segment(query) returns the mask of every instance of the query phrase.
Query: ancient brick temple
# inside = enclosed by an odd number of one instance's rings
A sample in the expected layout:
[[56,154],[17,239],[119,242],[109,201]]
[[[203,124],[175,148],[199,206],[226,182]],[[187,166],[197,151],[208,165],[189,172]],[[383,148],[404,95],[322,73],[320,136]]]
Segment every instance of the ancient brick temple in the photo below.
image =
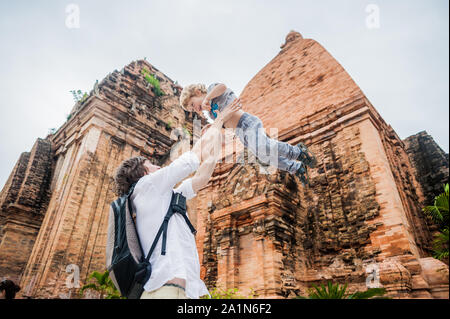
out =
[[[357,85],[335,59],[317,42],[291,31],[280,51],[247,85],[241,95],[244,109],[260,117],[266,128],[277,128],[279,139],[294,144],[301,141],[308,145],[318,157],[318,166],[310,171],[311,187],[303,187],[297,178],[280,171],[267,174],[256,163],[240,161],[246,154],[238,142],[235,148],[227,149],[210,182],[189,204],[189,214],[198,231],[197,240],[203,278],[209,287],[236,288],[247,294],[252,289],[259,297],[276,298],[305,294],[310,284],[329,281],[349,283],[349,291],[365,290],[368,284],[385,287],[390,295],[397,298],[448,298],[448,265],[430,257],[433,227],[424,217],[421,208],[432,203],[434,197],[443,191],[443,184],[448,181],[448,157],[425,131],[421,132],[402,141],[371,104]],[[76,104],[68,121],[45,139],[38,139],[30,152],[21,155],[0,195],[0,276],[20,281],[22,288],[21,297],[42,298],[76,298],[77,288],[66,284],[74,276],[73,265],[78,266],[81,285],[91,271],[104,271],[106,232],[109,203],[115,199],[112,189],[112,177],[120,162],[130,156],[145,155],[158,164],[168,163],[170,151],[192,126],[193,115],[183,111],[178,103],[181,87],[149,63],[141,60],[112,73],[95,85],[88,98]],[[164,96],[158,96],[141,74],[144,67],[159,80]]]

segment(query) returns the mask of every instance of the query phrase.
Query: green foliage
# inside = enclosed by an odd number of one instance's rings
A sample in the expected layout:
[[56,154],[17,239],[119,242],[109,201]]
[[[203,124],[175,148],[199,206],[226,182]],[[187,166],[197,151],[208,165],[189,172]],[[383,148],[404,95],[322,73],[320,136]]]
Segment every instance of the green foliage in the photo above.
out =
[[183,126],[183,130],[185,134],[191,136],[191,135],[190,131],[185,127],[187,126]]
[[343,299],[345,292],[347,288],[347,282],[342,288],[339,284],[333,285],[332,282],[328,282],[328,284],[326,288],[323,283],[320,288],[314,284],[312,285],[315,291],[310,290],[309,297],[312,299]]
[[433,222],[442,227],[448,226],[449,208],[449,184],[447,183],[444,187],[444,192],[439,195],[435,197],[433,206],[427,206],[422,209],[426,214],[432,218]]
[[84,93],[80,90],[74,91],[76,90],[71,90],[70,92],[72,93],[74,101],[76,102],[83,103],[88,97],[89,96],[87,92],[84,92]]
[[383,296],[386,292],[384,288],[370,288],[363,292],[356,292],[352,294],[347,294],[346,292],[348,284],[347,283],[342,287],[338,282],[335,286],[331,281],[328,281],[327,286],[322,283],[320,287],[312,283],[312,287],[309,291],[309,297],[299,296],[295,297],[298,299],[368,299],[373,298],[377,296]]
[[166,124],[166,129],[169,130],[172,128],[173,123],[170,121],[169,120]]
[[159,96],[165,95],[163,91],[160,88],[160,82],[154,76],[150,74],[149,70],[145,68],[143,68],[142,71],[141,71],[144,76],[145,80],[151,85],[153,86],[154,90],[156,95]]
[[427,206],[422,209],[429,218],[439,227],[439,233],[435,235],[435,238],[433,242],[433,257],[442,260],[448,260],[449,254],[449,185],[448,183],[444,185],[444,192],[435,197],[433,206]]
[[433,242],[433,257],[440,260],[448,260],[449,256],[449,227],[444,227],[438,234],[437,233]]
[[109,277],[109,271],[107,270],[102,273],[95,271],[88,276],[88,280],[92,281],[80,288],[80,296],[83,296],[85,290],[90,289],[100,292],[100,299],[126,299],[125,297],[121,297],[119,292],[114,285],[113,281]]
[[[369,289],[363,292],[356,292],[347,296],[347,299],[368,299],[372,298],[376,299],[380,299],[380,298],[376,296],[383,296],[386,292],[387,291],[383,288],[369,288]],[[385,297],[381,299],[387,299],[387,297]]]
[[213,288],[210,292],[211,298],[207,295],[201,297],[201,299],[251,299],[257,296],[256,295],[256,294],[252,288],[249,296],[245,296],[240,294],[237,288],[224,289],[215,287],[217,288]]

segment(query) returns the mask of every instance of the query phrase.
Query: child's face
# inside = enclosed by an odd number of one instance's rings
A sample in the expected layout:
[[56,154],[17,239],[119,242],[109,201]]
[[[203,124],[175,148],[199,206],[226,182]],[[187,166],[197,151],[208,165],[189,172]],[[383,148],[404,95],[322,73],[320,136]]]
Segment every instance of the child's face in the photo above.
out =
[[193,96],[190,100],[188,106],[188,108],[192,111],[196,112],[198,114],[202,114],[202,112],[201,112],[203,108],[202,105],[203,100],[206,95],[202,94],[202,95]]

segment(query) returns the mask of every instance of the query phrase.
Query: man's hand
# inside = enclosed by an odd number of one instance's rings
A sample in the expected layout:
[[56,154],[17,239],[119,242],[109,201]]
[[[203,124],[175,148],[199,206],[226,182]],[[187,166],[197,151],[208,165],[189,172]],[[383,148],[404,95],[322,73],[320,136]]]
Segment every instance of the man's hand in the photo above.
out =
[[220,155],[222,135],[220,130],[216,129],[212,125],[211,129],[208,129],[202,137],[202,155],[203,159],[197,171],[192,179],[192,188],[196,194],[202,187],[206,186],[214,170],[214,168]]

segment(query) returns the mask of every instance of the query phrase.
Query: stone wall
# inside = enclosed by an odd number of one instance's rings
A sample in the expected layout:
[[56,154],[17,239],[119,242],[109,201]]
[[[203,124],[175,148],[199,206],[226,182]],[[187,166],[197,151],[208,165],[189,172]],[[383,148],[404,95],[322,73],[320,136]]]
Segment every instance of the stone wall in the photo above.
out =
[[425,202],[424,200],[425,205],[433,205],[435,196],[437,196],[443,192],[443,184],[448,183],[449,175],[449,154],[446,154],[426,131],[422,131],[414,135],[410,136],[404,140],[405,146],[412,165],[415,169],[415,177],[421,185],[424,192]]
[[[420,297],[432,297],[419,261],[429,256],[431,234],[421,211],[424,200],[422,188],[416,177],[416,170],[411,162],[405,145],[390,126],[381,117],[352,79],[332,56],[314,40],[306,39],[296,32],[290,32],[281,51],[247,85],[240,96],[245,110],[261,118],[268,134],[278,133],[278,139],[294,144],[302,140],[318,157],[318,166],[310,171],[311,186],[304,188],[297,179],[280,172],[266,176],[258,175],[255,168],[224,163],[216,168],[214,177],[206,188],[200,192],[196,201],[197,227],[202,230],[197,239],[206,282],[211,286],[226,288],[237,288],[248,293],[253,289],[261,296],[273,298],[305,294],[310,284],[331,281],[349,284],[349,291],[367,289],[366,281],[372,269],[376,269],[375,283],[386,287],[390,296],[401,298]],[[238,155],[242,145],[225,150],[224,160]]]
[[0,195],[0,277],[5,278],[10,278],[18,282],[20,279],[32,249],[48,204],[49,196],[49,184],[52,171],[52,151],[50,141],[38,138],[30,152],[22,153]]
[[[49,138],[52,143],[56,160],[54,177],[51,182],[52,197],[21,282],[23,288],[22,297],[41,298],[77,298],[77,287],[71,287],[71,279],[74,275],[74,269],[79,273],[80,285],[84,284],[88,275],[93,271],[105,271],[105,253],[109,205],[117,197],[113,192],[113,177],[117,168],[122,161],[130,157],[140,155],[145,156],[156,164],[162,165],[168,160],[171,148],[179,137],[167,124],[170,122],[173,128],[183,128],[187,118],[192,120],[192,115],[184,112],[178,104],[178,96],[181,88],[146,61],[136,61],[126,66],[120,71],[114,71],[102,81],[96,84],[85,102],[74,105],[71,118]],[[141,72],[144,67],[159,80],[165,95],[157,97],[152,88],[145,80]]]

